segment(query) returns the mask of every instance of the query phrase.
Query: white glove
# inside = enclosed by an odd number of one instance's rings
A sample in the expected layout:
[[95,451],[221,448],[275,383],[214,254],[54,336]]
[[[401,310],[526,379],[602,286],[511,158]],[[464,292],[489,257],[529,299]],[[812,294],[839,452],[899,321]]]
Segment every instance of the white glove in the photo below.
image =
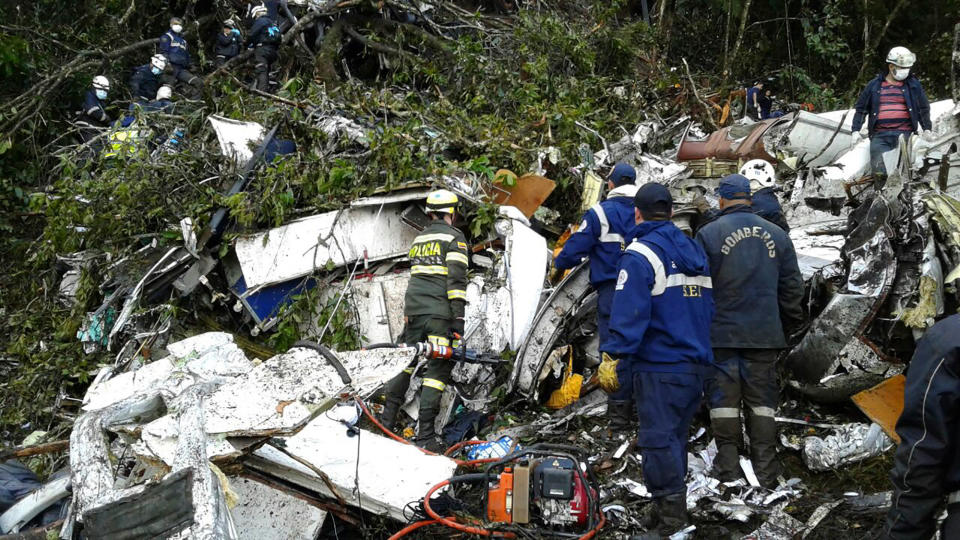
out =
[[855,147],[862,139],[863,138],[860,132],[853,132],[851,138],[850,145],[851,147]]
[[925,141],[929,142],[933,142],[936,138],[936,134],[931,130],[925,130],[921,127],[918,127],[918,135]]

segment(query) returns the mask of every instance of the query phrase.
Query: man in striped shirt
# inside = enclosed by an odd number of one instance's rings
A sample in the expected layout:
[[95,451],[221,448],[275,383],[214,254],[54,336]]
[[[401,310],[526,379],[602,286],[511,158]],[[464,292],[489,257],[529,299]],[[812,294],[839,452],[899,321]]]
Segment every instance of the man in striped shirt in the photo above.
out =
[[861,137],[870,137],[871,168],[877,185],[883,187],[887,173],[883,160],[883,154],[898,147],[900,137],[907,139],[914,133],[922,135],[931,129],[930,110],[929,102],[919,81],[910,71],[917,57],[904,47],[893,47],[887,57],[887,71],[870,82],[860,95],[855,106],[856,111],[852,124],[853,144],[858,143]]

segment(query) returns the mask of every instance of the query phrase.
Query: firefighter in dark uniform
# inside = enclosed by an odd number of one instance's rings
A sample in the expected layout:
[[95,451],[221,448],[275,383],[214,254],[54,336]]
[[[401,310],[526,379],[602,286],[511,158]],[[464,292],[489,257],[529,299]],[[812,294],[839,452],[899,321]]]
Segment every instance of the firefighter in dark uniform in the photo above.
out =
[[732,481],[741,476],[738,449],[741,445],[741,402],[746,416],[752,464],[763,487],[775,487],[780,470],[776,452],[777,434],[775,415],[779,400],[776,360],[780,349],[787,347],[786,336],[803,322],[802,300],[804,289],[794,247],[785,231],[752,212],[750,181],[740,173],[724,177],[717,189],[721,212],[717,219],[699,230],[696,237],[709,257],[716,311],[711,326],[711,341],[716,369],[707,384],[711,423],[719,450],[714,463],[716,473],[722,481]]
[[261,5],[253,8],[252,15],[255,19],[252,25],[247,43],[247,48],[254,48],[255,70],[257,77],[256,88],[262,91],[268,90],[269,78],[269,73],[278,56],[278,48],[282,40],[282,34],[274,19],[269,16],[267,8]]
[[[438,345],[460,347],[459,338],[463,334],[468,262],[467,246],[463,233],[453,226],[459,204],[458,197],[448,190],[436,190],[428,195],[426,206],[433,221],[414,241],[408,255],[411,262],[411,277],[406,291],[404,313],[406,323],[403,338],[404,343],[428,342]],[[423,376],[416,443],[427,450],[438,451],[442,446],[435,430],[435,421],[439,413],[442,394],[451,377],[454,361],[442,359],[431,359]],[[388,383],[382,422],[388,429],[392,429],[415,367],[411,365]]]
[[940,539],[960,539],[960,315],[953,315],[934,324],[918,343],[907,372],[904,396],[904,409],[897,423],[896,431],[901,440],[896,452],[891,477],[894,489],[883,538],[894,540],[926,540],[933,537],[942,507],[946,504],[947,516],[941,525]]

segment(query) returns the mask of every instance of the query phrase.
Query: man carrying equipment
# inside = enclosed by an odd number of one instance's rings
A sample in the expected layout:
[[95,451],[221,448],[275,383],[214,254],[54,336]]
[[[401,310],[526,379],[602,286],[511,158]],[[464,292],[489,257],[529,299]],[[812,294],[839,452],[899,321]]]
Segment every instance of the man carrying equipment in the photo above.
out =
[[[411,264],[411,276],[405,296],[405,325],[403,341],[408,344],[426,341],[436,345],[459,347],[464,328],[468,258],[467,244],[463,233],[453,226],[459,206],[458,197],[452,192],[442,189],[429,193],[426,203],[427,211],[433,221],[414,241],[408,254]],[[439,413],[441,398],[455,363],[448,359],[430,359],[423,376],[416,442],[419,446],[432,451],[439,451],[443,446],[435,431],[435,421]],[[385,407],[381,419],[386,429],[392,429],[415,367],[411,365],[387,384]]]

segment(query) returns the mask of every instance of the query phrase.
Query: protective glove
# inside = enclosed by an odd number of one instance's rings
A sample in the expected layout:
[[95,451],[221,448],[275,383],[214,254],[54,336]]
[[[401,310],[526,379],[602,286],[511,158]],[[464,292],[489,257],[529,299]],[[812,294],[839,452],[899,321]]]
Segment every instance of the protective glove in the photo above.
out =
[[933,142],[936,138],[936,134],[931,130],[925,130],[921,127],[918,127],[918,135],[925,141],[929,142]]
[[858,132],[853,132],[851,138],[850,146],[855,147],[862,139],[862,135]]
[[618,364],[618,360],[614,359],[604,352],[602,355],[602,361],[597,370],[597,378],[600,388],[607,393],[613,393],[619,389],[619,383],[616,370]]
[[231,33],[238,37],[241,35],[239,30],[235,28],[233,29],[231,29]]

